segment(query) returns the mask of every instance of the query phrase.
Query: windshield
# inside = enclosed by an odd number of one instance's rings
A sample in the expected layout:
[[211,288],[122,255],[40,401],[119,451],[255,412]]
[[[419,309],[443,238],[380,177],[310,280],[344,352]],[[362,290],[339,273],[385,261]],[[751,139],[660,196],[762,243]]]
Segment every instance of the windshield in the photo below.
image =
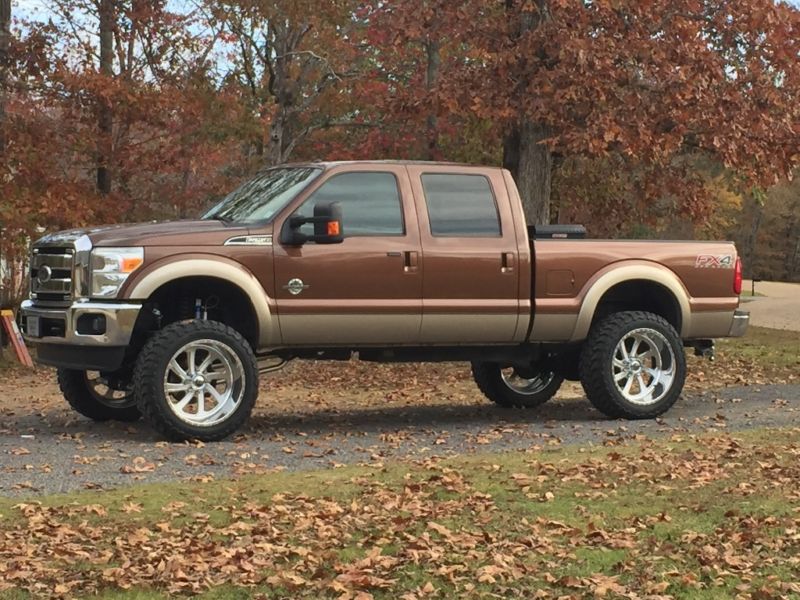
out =
[[284,207],[321,173],[321,169],[310,167],[280,168],[267,170],[246,182],[230,193],[204,215],[202,219],[217,219],[228,222],[253,222],[269,220]]

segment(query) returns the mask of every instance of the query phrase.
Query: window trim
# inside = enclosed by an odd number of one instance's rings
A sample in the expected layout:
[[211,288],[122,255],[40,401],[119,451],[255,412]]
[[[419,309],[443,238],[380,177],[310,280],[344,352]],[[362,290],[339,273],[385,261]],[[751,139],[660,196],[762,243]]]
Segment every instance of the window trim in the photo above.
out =
[[[419,177],[428,220],[428,229],[431,237],[438,238],[488,239],[501,239],[504,237],[503,228],[503,224],[497,199],[497,194],[490,178],[483,173],[448,172],[440,171],[433,172],[424,172],[420,173]],[[498,233],[493,235],[481,234],[467,234],[461,233],[453,235],[437,233],[433,233],[432,221],[427,193],[425,188],[424,177],[429,175],[440,176],[455,176],[478,177],[482,178],[487,182],[497,218]]]
[[329,177],[320,182],[318,186],[291,212],[290,217],[298,214],[304,205],[313,199],[314,195],[319,191],[327,184],[337,178],[349,175],[372,174],[390,175],[394,180],[397,193],[397,198],[400,210],[400,215],[402,231],[399,233],[364,233],[348,234],[346,224],[346,214],[345,216],[344,239],[353,238],[362,238],[366,237],[379,238],[391,237],[392,238],[407,237],[408,234],[406,225],[405,210],[405,205],[401,185],[396,173],[391,171],[375,170],[356,170],[352,171],[345,171],[333,174]]

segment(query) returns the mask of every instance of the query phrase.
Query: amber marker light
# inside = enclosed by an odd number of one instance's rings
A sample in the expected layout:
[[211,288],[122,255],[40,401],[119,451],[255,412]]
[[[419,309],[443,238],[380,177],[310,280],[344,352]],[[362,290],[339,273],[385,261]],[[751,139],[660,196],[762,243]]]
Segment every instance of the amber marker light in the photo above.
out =
[[330,236],[336,236],[340,235],[340,221],[331,221],[327,223],[327,234]]
[[121,259],[120,270],[121,273],[131,273],[141,266],[143,262],[143,258],[139,257],[124,257]]

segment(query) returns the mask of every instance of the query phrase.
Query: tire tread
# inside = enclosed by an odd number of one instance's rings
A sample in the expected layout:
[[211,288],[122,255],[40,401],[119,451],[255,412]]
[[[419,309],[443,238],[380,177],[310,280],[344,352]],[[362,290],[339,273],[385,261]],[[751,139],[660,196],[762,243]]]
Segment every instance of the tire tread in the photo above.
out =
[[535,408],[547,402],[558,390],[564,378],[560,375],[555,373],[555,378],[546,389],[532,396],[526,396],[522,394],[517,394],[503,383],[500,376],[500,369],[498,365],[493,363],[473,362],[472,367],[473,378],[478,388],[487,399],[504,408]]
[[[249,416],[258,395],[257,361],[248,343],[240,333],[231,327],[219,322],[213,321],[192,320],[176,322],[166,326],[151,337],[139,354],[134,371],[134,387],[138,407],[147,422],[159,433],[171,441],[184,441],[197,438],[202,441],[216,441],[226,438],[237,430]],[[197,431],[187,424],[173,422],[172,415],[164,412],[167,408],[152,399],[164,392],[160,388],[156,389],[153,373],[161,371],[160,363],[164,360],[169,360],[175,338],[196,334],[216,333],[234,338],[244,348],[249,350],[241,357],[245,371],[249,368],[255,373],[256,387],[255,391],[246,392],[241,402],[250,405],[241,407],[232,418],[228,419],[199,435]]]
[[142,415],[136,405],[122,408],[114,408],[104,405],[93,397],[86,384],[84,371],[69,369],[57,369],[57,381],[63,396],[73,410],[90,419],[99,422],[114,420],[122,422],[136,422]]
[[662,400],[650,407],[642,407],[633,412],[630,407],[609,388],[604,376],[605,363],[609,346],[615,346],[622,333],[641,327],[643,322],[659,325],[666,332],[669,342],[680,341],[680,337],[670,323],[661,316],[645,311],[626,311],[610,314],[593,326],[582,349],[580,365],[581,384],[589,400],[596,409],[611,418],[652,419],[664,413],[677,401],[683,386],[686,370],[683,349],[681,343],[675,357],[678,370],[677,378],[667,395],[668,401]]

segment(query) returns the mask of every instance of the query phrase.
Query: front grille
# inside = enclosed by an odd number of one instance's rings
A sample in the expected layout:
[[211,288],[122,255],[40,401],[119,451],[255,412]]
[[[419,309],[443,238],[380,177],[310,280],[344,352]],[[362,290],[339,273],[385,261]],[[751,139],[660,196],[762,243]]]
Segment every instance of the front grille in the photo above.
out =
[[72,272],[73,274],[75,252],[74,248],[55,246],[41,246],[33,249],[30,272],[32,298],[40,303],[56,305],[61,304],[69,304],[72,297],[73,287]]

